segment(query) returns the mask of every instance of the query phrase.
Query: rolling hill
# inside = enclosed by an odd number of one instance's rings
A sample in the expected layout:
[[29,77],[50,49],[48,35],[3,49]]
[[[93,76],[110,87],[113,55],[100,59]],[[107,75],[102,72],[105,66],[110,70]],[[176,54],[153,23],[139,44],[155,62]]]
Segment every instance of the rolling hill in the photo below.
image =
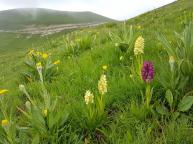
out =
[[42,25],[71,24],[90,23],[108,22],[113,20],[103,16],[96,14],[92,12],[76,12],[60,11],[47,9],[37,8],[21,8],[19,9],[14,9],[10,10],[0,11],[0,29],[17,29],[27,25]]

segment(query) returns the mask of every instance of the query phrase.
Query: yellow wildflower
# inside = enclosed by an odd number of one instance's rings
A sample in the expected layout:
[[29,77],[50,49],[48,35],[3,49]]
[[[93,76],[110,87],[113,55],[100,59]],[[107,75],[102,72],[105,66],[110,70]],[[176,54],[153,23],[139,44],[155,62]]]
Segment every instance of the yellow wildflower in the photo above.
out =
[[43,113],[46,118],[48,114],[48,110],[46,109],[44,109]]
[[40,70],[42,69],[42,63],[40,62],[39,61],[36,65],[37,69]]
[[123,60],[123,56],[120,56],[119,60],[120,59],[121,62]]
[[31,49],[28,53],[28,55],[30,55],[34,54],[35,50],[33,49]]
[[174,63],[175,61],[175,60],[174,56],[170,56],[169,59],[169,63]]
[[136,28],[141,29],[141,26],[140,25]]
[[102,74],[98,83],[98,89],[100,94],[104,95],[107,91],[107,84],[106,75],[103,74],[103,76]]
[[135,55],[143,54],[144,52],[144,40],[142,36],[139,36],[136,41],[135,43],[134,52]]
[[58,65],[60,62],[60,60],[58,60],[52,63],[55,65]]
[[106,71],[108,67],[107,65],[103,65],[102,68],[102,69]]
[[7,119],[5,119],[1,121],[1,125],[3,126],[7,126],[9,123]]
[[42,58],[47,59],[49,55],[47,53],[43,53],[42,56]]
[[0,95],[7,93],[9,91],[6,89],[2,89],[4,90],[0,90]]
[[87,105],[91,103],[94,103],[94,95],[89,91],[91,90],[87,90],[84,97],[85,98],[85,102]]
[[118,47],[119,45],[119,43],[115,43],[115,46]]
[[169,62],[171,71],[175,70],[174,69],[175,64],[175,60],[174,56],[170,56],[169,58]]
[[38,67],[42,66],[41,62],[39,62],[35,65]]
[[36,54],[37,56],[41,56],[42,54],[42,52],[37,51]]

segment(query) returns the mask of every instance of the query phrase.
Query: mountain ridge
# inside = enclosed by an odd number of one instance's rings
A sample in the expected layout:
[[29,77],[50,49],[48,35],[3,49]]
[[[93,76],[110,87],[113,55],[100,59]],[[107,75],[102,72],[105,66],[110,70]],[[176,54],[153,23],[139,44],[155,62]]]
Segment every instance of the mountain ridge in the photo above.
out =
[[34,24],[37,25],[43,25],[62,24],[71,24],[88,23],[107,22],[116,21],[114,20],[101,15],[97,14],[93,12],[87,11],[80,12],[70,11],[61,11],[49,9],[39,8],[20,8],[18,9],[12,9],[8,10],[0,11],[0,28],[3,29],[14,29],[21,28],[22,26]]

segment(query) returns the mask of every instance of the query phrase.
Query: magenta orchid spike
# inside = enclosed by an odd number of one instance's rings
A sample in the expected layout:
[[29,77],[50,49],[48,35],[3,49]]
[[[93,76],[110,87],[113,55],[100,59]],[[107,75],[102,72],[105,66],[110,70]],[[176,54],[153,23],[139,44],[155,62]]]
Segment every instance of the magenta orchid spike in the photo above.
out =
[[145,61],[143,64],[143,66],[141,70],[141,74],[142,78],[145,82],[151,82],[153,80],[154,76],[154,67],[152,63],[153,62]]

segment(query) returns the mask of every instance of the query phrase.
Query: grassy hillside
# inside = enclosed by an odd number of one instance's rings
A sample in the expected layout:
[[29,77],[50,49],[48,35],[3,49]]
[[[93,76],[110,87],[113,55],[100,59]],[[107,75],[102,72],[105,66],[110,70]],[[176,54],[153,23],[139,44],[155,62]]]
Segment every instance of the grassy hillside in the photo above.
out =
[[15,9],[3,11],[0,12],[0,29],[17,29],[27,25],[44,25],[63,24],[89,23],[98,22],[107,22],[112,21],[112,19],[90,12],[74,12],[60,11],[45,9],[37,8],[35,9],[28,8],[24,9]]
[[[67,24],[95,23],[113,21],[113,20],[91,12],[75,12],[59,11],[46,9],[42,9],[38,8],[39,9],[22,8],[24,9],[15,9],[3,11],[0,11],[0,30],[16,30],[26,28],[26,26],[34,25],[43,27],[48,25]],[[0,80],[0,85],[7,83],[9,83],[9,79],[13,80],[17,77],[18,73],[14,71],[21,61],[22,56],[26,53],[25,49],[29,49],[33,47],[38,47],[44,43],[54,43],[50,45],[55,47],[54,41],[55,37],[59,37],[72,30],[68,29],[60,33],[52,34],[51,36],[41,37],[40,35],[36,35],[6,32],[0,32],[0,54],[1,52],[0,59],[1,57],[0,64],[1,62],[0,68],[8,67],[6,69],[0,72],[1,75]],[[7,77],[6,75],[12,75],[10,76]],[[1,81],[3,79],[3,83]]]
[[25,57],[24,57],[28,50],[32,49],[30,48],[35,48],[48,49],[47,46],[49,43],[49,49],[50,47],[54,48],[58,46],[61,42],[56,42],[55,38],[61,37],[73,30],[68,30],[70,31],[66,31],[54,34],[44,37],[40,37],[40,35],[18,34],[12,33],[0,33],[0,70],[1,68],[0,75],[0,84],[1,86],[12,87],[11,84],[15,85],[15,83],[18,79],[19,76],[21,72],[20,70],[23,68],[23,61]]
[[[107,144],[193,144],[193,136],[192,121],[193,111],[192,107],[193,103],[192,88],[193,72],[193,61],[192,57],[193,51],[193,24],[188,24],[192,21],[193,3],[189,0],[180,0],[171,4],[145,14],[122,23],[111,23],[92,28],[74,31],[64,35],[56,35],[44,42],[37,43],[37,47],[33,47],[28,51],[23,51],[21,57],[12,60],[16,65],[10,70],[6,63],[1,69],[3,74],[0,80],[1,88],[0,93],[1,97],[0,114],[1,125],[0,130],[0,143],[39,143],[90,144],[94,143]],[[13,80],[12,73],[17,73]],[[8,53],[14,52],[13,48]]]
[[[193,19],[193,11],[192,9],[193,1],[182,0],[178,0],[178,1],[152,11],[139,16],[128,21],[129,24],[135,24],[136,26],[136,23],[142,26],[142,27],[146,27],[150,28],[154,31],[161,31],[167,34],[175,30],[175,31],[179,31],[180,30]],[[168,27],[164,29],[163,27]]]

